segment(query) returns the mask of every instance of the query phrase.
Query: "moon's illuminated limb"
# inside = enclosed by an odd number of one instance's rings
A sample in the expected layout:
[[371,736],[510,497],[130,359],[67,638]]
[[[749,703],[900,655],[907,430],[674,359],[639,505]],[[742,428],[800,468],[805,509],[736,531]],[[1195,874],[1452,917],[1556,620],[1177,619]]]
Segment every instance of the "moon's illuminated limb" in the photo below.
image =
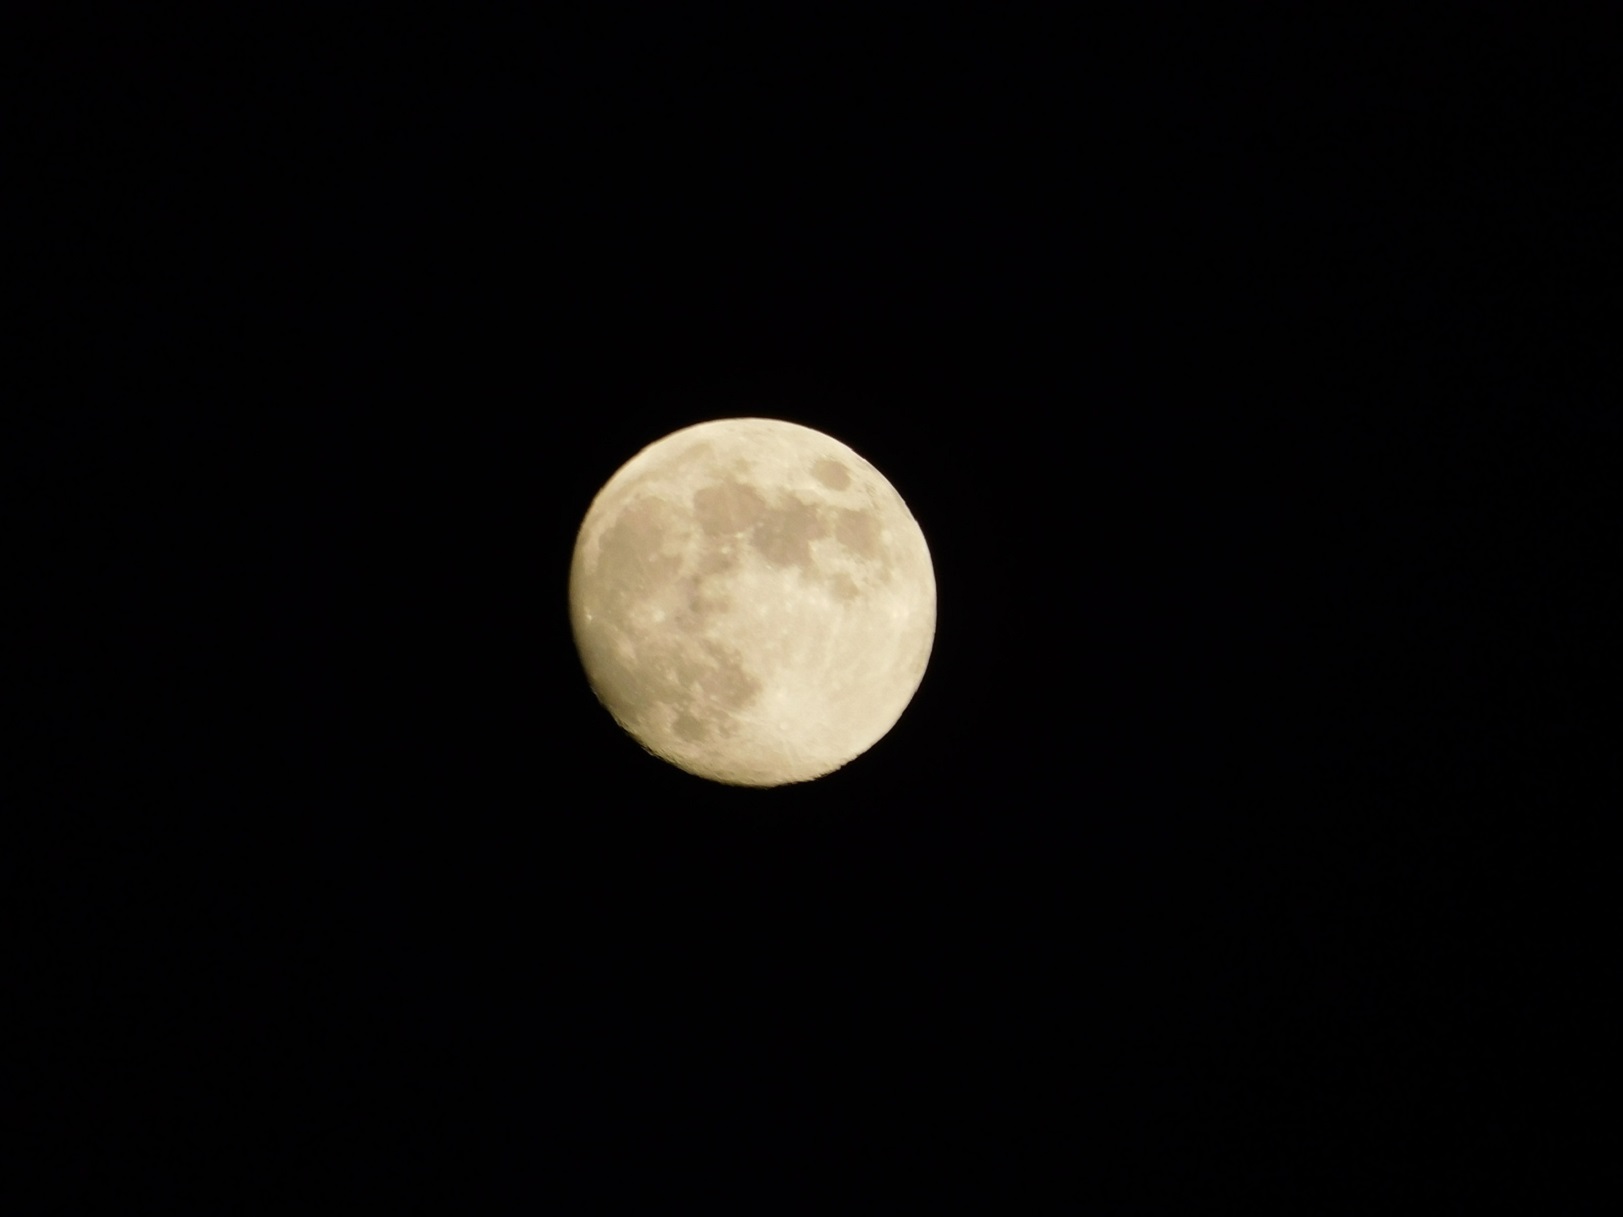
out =
[[570,607],[575,636],[589,682],[616,720],[651,752],[698,776],[740,785],[771,786],[821,777],[866,751],[895,724],[922,680],[933,640],[936,596],[932,564],[923,534],[899,495],[878,470],[844,444],[810,428],[768,419],[725,419],[685,428],[643,449],[615,474],[593,501],[579,532],[570,573]]

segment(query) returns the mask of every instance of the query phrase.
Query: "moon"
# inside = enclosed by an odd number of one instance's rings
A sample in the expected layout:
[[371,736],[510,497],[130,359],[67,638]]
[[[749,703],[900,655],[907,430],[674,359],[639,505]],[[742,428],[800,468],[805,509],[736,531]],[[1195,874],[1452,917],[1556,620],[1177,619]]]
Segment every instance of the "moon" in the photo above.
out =
[[616,721],[649,752],[698,777],[739,786],[770,787],[824,777],[868,750],[894,726],[918,689],[932,651],[936,617],[936,581],[924,534],[899,494],[875,467],[839,440],[807,427],[769,418],[728,418],[686,427],[649,445],[618,470],[592,501],[578,533],[570,571],[569,602],[574,636],[589,684]]

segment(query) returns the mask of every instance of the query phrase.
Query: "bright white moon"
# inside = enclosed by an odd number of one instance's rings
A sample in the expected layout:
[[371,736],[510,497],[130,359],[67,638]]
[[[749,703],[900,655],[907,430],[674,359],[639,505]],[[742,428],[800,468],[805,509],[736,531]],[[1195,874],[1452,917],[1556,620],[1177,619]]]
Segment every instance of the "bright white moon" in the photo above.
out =
[[822,777],[863,753],[893,727],[921,683],[934,638],[937,589],[924,535],[900,496],[879,471],[847,446],[815,430],[778,420],[741,418],[714,421],[679,430],[644,449],[621,468],[595,497],[580,529],[572,561],[569,595],[574,634],[591,688],[617,721],[650,752],[700,777],[737,785],[774,786]]

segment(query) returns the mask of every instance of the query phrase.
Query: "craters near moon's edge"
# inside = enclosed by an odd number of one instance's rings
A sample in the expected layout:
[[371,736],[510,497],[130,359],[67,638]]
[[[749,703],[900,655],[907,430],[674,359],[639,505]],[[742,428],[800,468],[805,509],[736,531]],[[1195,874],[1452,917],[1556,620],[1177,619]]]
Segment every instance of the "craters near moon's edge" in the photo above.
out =
[[[831,535],[841,546],[866,563],[879,563],[879,577],[888,578],[889,566],[877,517],[871,512],[809,501],[789,492],[781,495],[771,504],[756,486],[732,480],[702,486],[691,497],[692,514],[705,534],[714,539],[737,537],[747,532],[750,545],[773,567],[797,567],[808,576],[817,576],[810,545]],[[813,467],[814,477],[834,491],[850,487],[851,475],[844,465],[825,458]],[[841,600],[857,585],[847,577],[839,588]]]
[[595,583],[619,602],[633,600],[669,582],[679,572],[682,562],[681,555],[666,553],[664,543],[672,510],[671,505],[661,499],[643,498],[630,503],[604,532],[600,540],[597,557],[598,574]]
[[[706,594],[751,551],[772,568],[796,570],[802,579],[824,586],[836,600],[847,604],[861,597],[865,588],[891,581],[891,553],[881,521],[874,511],[840,506],[787,491],[776,493],[730,477],[693,489],[686,507],[658,495],[642,495],[627,503],[601,536],[597,554],[601,587],[609,591],[611,602],[602,606],[611,617],[622,617],[653,598],[680,602],[666,605],[687,629],[698,630],[709,613],[724,607],[718,597]],[[822,483],[851,480],[845,465],[825,459],[812,468]],[[836,542],[849,558],[841,562],[825,549],[821,562],[813,547],[818,542]],[[678,580],[687,586],[672,590]]]

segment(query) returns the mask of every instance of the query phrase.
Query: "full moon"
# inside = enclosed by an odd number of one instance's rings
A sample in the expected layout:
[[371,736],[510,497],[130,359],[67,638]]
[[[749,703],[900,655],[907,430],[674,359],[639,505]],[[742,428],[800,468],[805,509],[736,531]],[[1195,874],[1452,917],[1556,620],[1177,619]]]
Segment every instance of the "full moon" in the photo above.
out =
[[702,778],[735,785],[769,787],[824,777],[869,749],[895,725],[921,683],[935,637],[936,591],[932,562],[922,531],[897,491],[877,469],[848,446],[818,431],[785,421],[734,417],[680,429],[642,450],[616,472],[591,503],[578,534],[570,572],[569,599],[574,636],[590,686],[619,724],[652,754]]

